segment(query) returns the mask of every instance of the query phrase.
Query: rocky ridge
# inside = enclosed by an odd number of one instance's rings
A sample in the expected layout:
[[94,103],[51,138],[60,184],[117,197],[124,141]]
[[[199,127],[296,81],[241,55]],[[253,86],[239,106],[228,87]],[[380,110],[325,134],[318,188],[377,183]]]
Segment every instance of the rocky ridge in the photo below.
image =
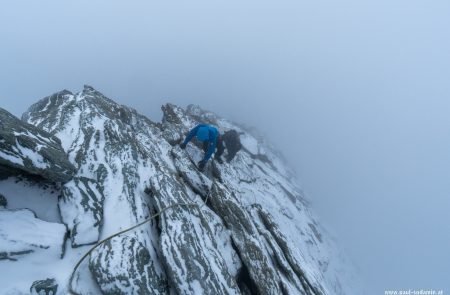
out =
[[[109,240],[94,251],[75,277],[75,289],[82,294],[349,294],[351,277],[341,269],[347,269],[334,242],[315,219],[301,190],[296,183],[294,175],[277,152],[253,131],[192,105],[185,109],[169,104],[163,105],[163,122],[155,123],[131,108],[117,104],[90,86],[86,86],[81,92],[74,94],[66,90],[56,93],[37,102],[22,117],[20,133],[11,127],[2,128],[0,147],[0,168],[8,178],[15,177],[17,171],[40,176],[55,183],[60,192],[58,203],[61,227],[53,232],[62,242],[67,234],[71,242],[65,246],[67,254],[60,259],[68,262],[65,274],[56,278],[58,294],[67,294],[67,280],[76,257],[98,241],[129,227],[174,204],[197,204],[197,207],[174,207],[139,228]],[[222,132],[232,129],[238,130],[243,147],[231,162],[220,164],[210,160],[203,174],[191,163],[201,159],[202,152],[198,145],[190,144],[184,152],[177,145],[187,132],[199,122],[214,124]],[[26,145],[35,154],[28,154],[30,161],[43,158],[55,175],[38,165],[18,165],[9,159],[15,150],[13,137],[25,133],[37,142]],[[14,222],[9,216],[13,211],[7,208],[0,209],[0,218]],[[5,199],[17,198],[9,193]],[[5,238],[0,229],[0,240]]]

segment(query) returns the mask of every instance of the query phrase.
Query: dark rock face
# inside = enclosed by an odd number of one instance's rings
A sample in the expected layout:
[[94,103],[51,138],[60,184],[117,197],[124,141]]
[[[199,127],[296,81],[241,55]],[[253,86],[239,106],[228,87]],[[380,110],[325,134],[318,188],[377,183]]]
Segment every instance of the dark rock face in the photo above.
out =
[[39,175],[51,181],[58,182],[66,182],[72,178],[74,171],[74,167],[67,159],[65,152],[61,148],[60,141],[55,137],[44,131],[37,128],[18,119],[8,112],[0,108],[0,166],[3,166],[2,174],[6,174],[9,167],[13,175],[16,170],[25,172],[30,174]]
[[7,205],[7,200],[1,193],[0,195],[0,207],[6,207]]
[[47,280],[43,280],[35,281],[32,285],[30,289],[31,294],[48,295],[55,295],[57,294],[58,286],[55,279],[45,279]]

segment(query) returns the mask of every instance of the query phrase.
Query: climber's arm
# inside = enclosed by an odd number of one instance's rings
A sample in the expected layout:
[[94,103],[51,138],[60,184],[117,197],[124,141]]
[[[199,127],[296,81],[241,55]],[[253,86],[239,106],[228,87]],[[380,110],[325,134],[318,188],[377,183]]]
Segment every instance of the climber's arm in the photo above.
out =
[[181,144],[184,146],[186,146],[189,141],[192,140],[192,139],[196,134],[198,130],[202,125],[203,124],[200,124],[198,125],[191,130],[186,137],[183,143]]

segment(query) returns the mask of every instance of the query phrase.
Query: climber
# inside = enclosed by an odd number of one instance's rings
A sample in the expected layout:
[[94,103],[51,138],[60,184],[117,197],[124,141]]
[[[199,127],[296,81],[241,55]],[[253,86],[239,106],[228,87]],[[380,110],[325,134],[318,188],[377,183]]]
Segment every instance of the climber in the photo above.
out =
[[223,163],[221,156],[225,150],[224,141],[228,151],[227,158],[227,162],[230,162],[234,157],[241,146],[238,133],[234,130],[230,130],[226,132],[222,138],[221,133],[213,126],[205,124],[199,124],[190,131],[183,142],[179,146],[183,149],[185,149],[188,142],[195,136],[199,141],[203,142],[203,149],[205,153],[204,158],[198,162],[198,166],[200,170],[203,170],[207,162],[215,151],[214,159],[221,164]]

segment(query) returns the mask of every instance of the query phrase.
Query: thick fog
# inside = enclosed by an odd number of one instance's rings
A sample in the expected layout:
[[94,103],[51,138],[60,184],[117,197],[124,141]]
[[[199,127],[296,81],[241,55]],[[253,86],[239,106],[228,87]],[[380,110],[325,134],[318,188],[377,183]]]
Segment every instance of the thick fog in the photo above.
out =
[[386,289],[432,289],[450,292],[450,219],[450,11],[450,1],[385,0],[251,1],[4,1],[0,10],[0,106],[19,116],[31,104],[43,97],[63,89],[78,91],[87,83],[117,101],[133,107],[155,120],[161,120],[160,106],[167,101],[184,106],[193,103],[237,121],[256,126],[281,150],[297,172],[299,179],[322,223],[337,235],[342,247],[356,264],[370,294],[383,294]]

